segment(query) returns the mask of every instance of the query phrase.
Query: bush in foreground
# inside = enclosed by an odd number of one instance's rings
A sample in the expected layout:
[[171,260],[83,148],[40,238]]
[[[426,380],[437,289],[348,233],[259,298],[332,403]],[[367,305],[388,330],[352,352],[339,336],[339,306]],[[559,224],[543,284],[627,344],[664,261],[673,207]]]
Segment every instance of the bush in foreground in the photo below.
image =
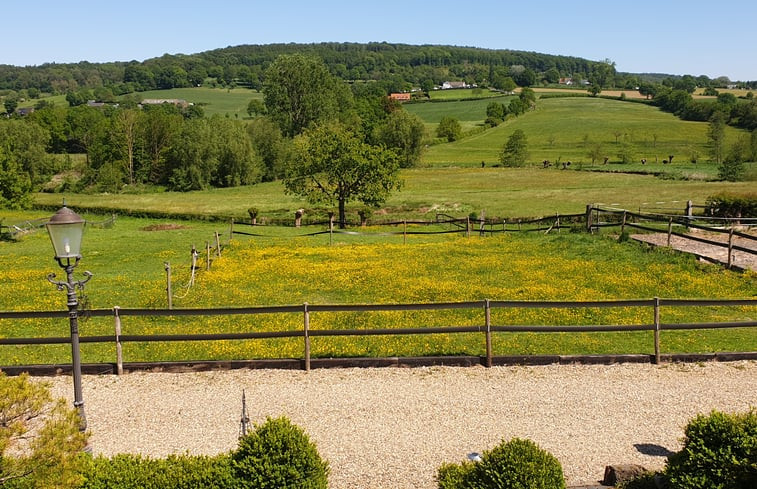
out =
[[708,416],[700,415],[690,421],[685,430],[684,449],[670,457],[665,470],[671,489],[757,489],[757,409],[743,414],[730,414],[714,411]]
[[561,463],[552,455],[529,440],[515,438],[507,442],[504,441],[491,450],[483,453],[480,461],[475,463],[465,462],[459,465],[453,464],[444,464],[438,469],[437,478],[439,489],[562,489],[566,487]]
[[285,417],[274,419],[268,418],[264,424],[256,426],[255,430],[241,438],[238,449],[231,455],[231,466],[239,488],[272,489],[326,489],[328,485],[329,464],[321,458],[315,446],[302,429],[294,425]]

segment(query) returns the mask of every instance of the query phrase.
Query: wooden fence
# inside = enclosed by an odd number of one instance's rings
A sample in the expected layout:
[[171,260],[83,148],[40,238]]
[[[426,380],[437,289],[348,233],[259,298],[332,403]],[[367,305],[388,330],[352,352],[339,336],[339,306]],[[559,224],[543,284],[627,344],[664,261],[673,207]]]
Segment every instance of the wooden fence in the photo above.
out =
[[[757,299],[729,300],[666,299],[654,299],[579,302],[571,301],[506,301],[492,300],[440,303],[334,305],[309,304],[282,306],[202,309],[124,309],[117,307],[110,309],[89,310],[86,314],[92,317],[112,317],[114,321],[114,335],[80,336],[80,343],[116,343],[116,373],[123,372],[122,348],[124,343],[139,342],[210,341],[231,340],[262,340],[274,338],[302,338],[302,368],[307,371],[311,368],[311,338],[338,336],[382,336],[473,333],[481,335],[485,355],[479,358],[482,365],[492,367],[495,356],[492,345],[492,334],[519,333],[527,332],[544,334],[567,333],[648,331],[652,333],[650,344],[655,354],[648,359],[656,363],[661,363],[660,336],[661,331],[757,327],[757,320],[721,322],[665,324],[660,321],[660,312],[662,307],[722,307],[745,306],[757,307]],[[127,317],[187,316],[211,316],[228,315],[251,316],[262,314],[273,315],[303,314],[302,328],[298,330],[266,331],[252,331],[237,333],[143,335],[124,334],[122,322]],[[319,313],[364,313],[382,311],[441,311],[454,309],[480,310],[481,319],[478,325],[468,326],[453,325],[430,327],[418,325],[395,328],[360,329],[318,329],[311,326]],[[522,308],[560,309],[565,308],[641,308],[649,310],[650,323],[631,325],[537,325],[493,324],[491,318],[492,309],[518,309]],[[0,320],[52,318],[68,319],[68,311],[38,311],[34,312],[0,312]],[[37,345],[70,343],[69,337],[0,338],[0,345]]]

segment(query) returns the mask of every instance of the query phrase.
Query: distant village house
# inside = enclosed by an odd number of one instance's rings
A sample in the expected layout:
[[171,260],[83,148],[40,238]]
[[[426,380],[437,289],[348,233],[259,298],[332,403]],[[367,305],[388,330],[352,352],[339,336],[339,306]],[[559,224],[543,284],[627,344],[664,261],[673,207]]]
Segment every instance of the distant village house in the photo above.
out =
[[445,81],[442,85],[441,89],[455,89],[468,88],[468,85],[463,81]]
[[411,100],[411,94],[409,93],[391,93],[389,96],[391,99],[402,102]]

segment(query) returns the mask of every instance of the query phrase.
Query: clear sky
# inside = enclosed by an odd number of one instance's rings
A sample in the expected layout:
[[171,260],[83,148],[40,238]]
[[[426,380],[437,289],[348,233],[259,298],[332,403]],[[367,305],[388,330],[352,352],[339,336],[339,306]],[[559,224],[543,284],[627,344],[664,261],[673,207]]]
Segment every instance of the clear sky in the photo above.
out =
[[4,4],[0,64],[25,65],[87,61],[94,62],[141,60],[166,54],[190,54],[217,48],[246,44],[381,41],[414,44],[438,44],[521,50],[614,61],[618,71],[723,76],[742,81],[757,80],[757,1],[728,2],[663,0],[609,1],[493,1],[405,0],[358,1],[322,0],[217,0],[135,0],[114,2],[98,0],[39,0]]

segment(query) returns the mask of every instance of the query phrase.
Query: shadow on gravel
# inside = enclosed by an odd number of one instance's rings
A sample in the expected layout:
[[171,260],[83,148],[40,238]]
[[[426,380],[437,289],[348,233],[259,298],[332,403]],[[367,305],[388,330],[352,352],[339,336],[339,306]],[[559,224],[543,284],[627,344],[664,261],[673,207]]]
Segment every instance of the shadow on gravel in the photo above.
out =
[[637,451],[645,455],[654,456],[669,457],[675,453],[664,447],[660,445],[655,444],[643,443],[633,444]]

